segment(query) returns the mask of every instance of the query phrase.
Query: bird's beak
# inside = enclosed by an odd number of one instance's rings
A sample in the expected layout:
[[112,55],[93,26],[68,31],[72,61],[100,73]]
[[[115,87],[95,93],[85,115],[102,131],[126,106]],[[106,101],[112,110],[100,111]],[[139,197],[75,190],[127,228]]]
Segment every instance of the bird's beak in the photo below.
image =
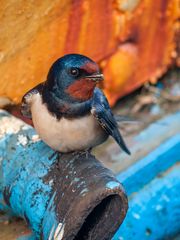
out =
[[104,80],[104,78],[103,74],[95,74],[87,76],[86,77],[86,78],[91,80],[97,82]]

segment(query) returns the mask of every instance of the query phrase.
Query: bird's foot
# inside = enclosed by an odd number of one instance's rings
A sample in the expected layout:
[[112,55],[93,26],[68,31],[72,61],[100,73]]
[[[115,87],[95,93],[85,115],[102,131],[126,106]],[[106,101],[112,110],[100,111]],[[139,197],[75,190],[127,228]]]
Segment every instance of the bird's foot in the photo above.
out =
[[91,148],[86,149],[81,151],[76,151],[71,154],[76,157],[77,158],[78,158],[85,155],[86,159],[87,158],[91,150]]

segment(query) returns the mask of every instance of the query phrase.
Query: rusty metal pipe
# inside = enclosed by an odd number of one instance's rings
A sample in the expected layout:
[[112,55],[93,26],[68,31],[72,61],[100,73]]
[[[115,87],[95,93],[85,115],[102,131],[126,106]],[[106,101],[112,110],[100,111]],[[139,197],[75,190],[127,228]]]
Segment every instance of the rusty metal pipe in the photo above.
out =
[[[0,164],[0,209],[14,215],[20,216],[25,219],[32,230],[36,239],[46,239],[51,240],[55,239],[72,240],[86,240],[91,239],[96,240],[111,239],[125,217],[127,209],[127,198],[121,185],[114,176],[111,171],[104,167],[95,157],[88,153],[74,154],[66,154],[60,155],[54,152],[41,141],[33,141],[35,134],[34,129],[3,111],[0,111],[0,155],[1,159]],[[18,124],[18,129],[10,131],[11,125]],[[6,125],[6,130],[2,135],[3,129],[3,125]]]

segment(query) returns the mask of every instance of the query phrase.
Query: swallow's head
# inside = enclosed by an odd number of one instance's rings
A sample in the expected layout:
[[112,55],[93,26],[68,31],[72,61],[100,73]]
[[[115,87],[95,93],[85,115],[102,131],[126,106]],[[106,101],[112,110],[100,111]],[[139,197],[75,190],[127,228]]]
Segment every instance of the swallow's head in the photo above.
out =
[[93,91],[96,85],[99,81],[103,80],[103,76],[100,72],[98,65],[94,61],[87,57],[82,55],[76,54],[68,54],[57,60],[51,67],[49,71],[47,79],[46,84],[50,91],[55,91],[62,96],[66,97],[68,96],[75,101],[85,101],[91,98],[93,94]]

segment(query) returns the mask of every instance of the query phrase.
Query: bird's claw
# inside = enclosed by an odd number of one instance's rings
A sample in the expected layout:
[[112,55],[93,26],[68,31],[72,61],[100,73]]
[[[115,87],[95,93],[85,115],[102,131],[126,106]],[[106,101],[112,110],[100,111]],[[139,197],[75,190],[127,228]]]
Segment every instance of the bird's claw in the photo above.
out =
[[92,149],[85,149],[87,150],[80,151],[76,151],[71,154],[77,158],[81,157],[81,156],[85,155],[86,159],[87,158],[91,150]]

